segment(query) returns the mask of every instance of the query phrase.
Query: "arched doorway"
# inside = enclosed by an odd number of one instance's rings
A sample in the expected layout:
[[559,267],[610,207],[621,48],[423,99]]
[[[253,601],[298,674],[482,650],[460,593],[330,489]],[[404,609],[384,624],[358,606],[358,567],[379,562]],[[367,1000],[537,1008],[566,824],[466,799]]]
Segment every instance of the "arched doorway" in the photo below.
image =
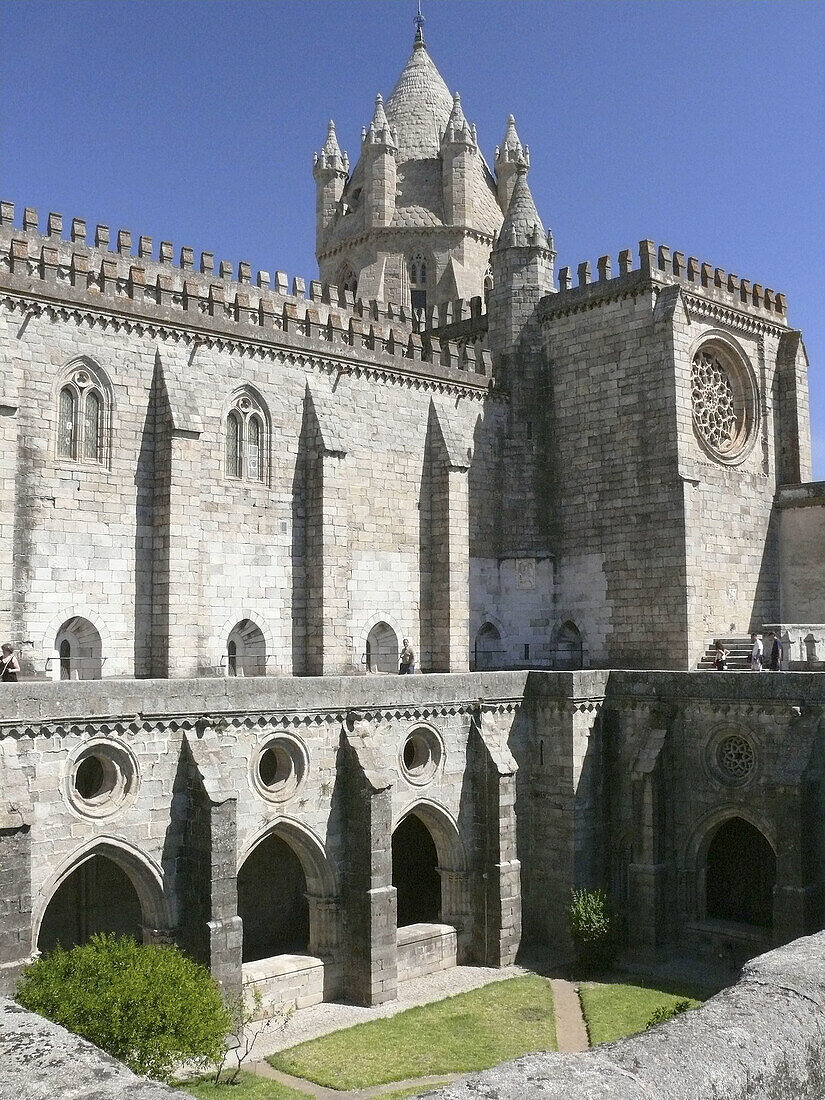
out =
[[581,669],[583,665],[583,652],[581,635],[575,624],[571,621],[567,621],[562,625],[557,634],[554,649],[554,667],[558,670],[572,670]]
[[238,911],[243,923],[243,962],[249,962],[284,954],[306,954],[309,946],[309,918],[306,877],[300,860],[290,845],[277,834],[269,834],[249,855],[238,873]]
[[264,636],[259,626],[251,620],[247,618],[237,623],[227,638],[226,673],[231,676],[263,676],[266,672],[266,646]]
[[89,620],[79,616],[75,616],[65,621],[60,627],[55,638],[54,648],[59,666],[59,679],[70,679],[89,680],[101,678],[103,664],[101,635]]
[[370,630],[366,643],[366,664],[368,672],[397,673],[399,668],[399,658],[398,639],[393,629],[386,622],[379,622]]
[[422,820],[415,813],[411,813],[400,822],[392,836],[392,883],[397,892],[397,923],[399,927],[422,922],[439,922],[441,918],[441,883],[438,868],[438,855],[432,835]]
[[489,622],[485,622],[479,630],[476,636],[474,651],[474,666],[477,671],[482,671],[501,667],[503,652],[500,633],[496,626]]
[[723,823],[716,832],[708,847],[706,861],[705,893],[707,918],[734,922],[770,929],[773,924],[773,892],[776,880],[776,856],[769,842],[757,828],[741,818],[735,817]]
[[128,874],[113,860],[99,853],[81,863],[60,885],[49,902],[41,923],[37,943],[38,950],[43,953],[50,951],[58,944],[67,949],[86,942],[96,932],[109,932],[131,936],[141,943],[144,920],[140,898]]

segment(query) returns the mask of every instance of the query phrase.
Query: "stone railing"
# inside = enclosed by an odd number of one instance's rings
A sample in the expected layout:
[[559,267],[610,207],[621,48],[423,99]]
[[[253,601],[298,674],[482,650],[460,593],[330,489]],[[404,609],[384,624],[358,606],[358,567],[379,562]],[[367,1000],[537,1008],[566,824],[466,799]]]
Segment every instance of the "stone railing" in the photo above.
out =
[[738,982],[700,1007],[652,1030],[581,1054],[542,1054],[527,1056],[426,1095],[444,1100],[527,1100],[536,1096],[544,1100],[723,1100],[820,1100],[825,1094],[825,933],[819,933],[755,958],[744,967]]

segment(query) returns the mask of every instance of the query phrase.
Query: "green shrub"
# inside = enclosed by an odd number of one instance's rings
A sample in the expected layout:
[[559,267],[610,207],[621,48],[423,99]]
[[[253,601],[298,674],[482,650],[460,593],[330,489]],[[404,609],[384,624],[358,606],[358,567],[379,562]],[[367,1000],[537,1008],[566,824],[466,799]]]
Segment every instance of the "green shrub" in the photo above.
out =
[[577,964],[587,971],[597,971],[609,966],[615,956],[614,923],[608,897],[604,891],[600,890],[572,890],[571,902],[568,908],[568,922],[576,953]]
[[93,936],[86,944],[67,951],[59,947],[26,968],[16,990],[18,1003],[56,1022],[100,1047],[137,1073],[160,1079],[167,1077],[178,1062],[191,1061],[207,1066],[220,1058],[225,1037],[231,1025],[231,1017],[209,972],[173,947],[141,946],[129,937],[101,934]]
[[646,1030],[655,1027],[692,1008],[694,1003],[688,999],[681,999],[670,1005],[662,1005],[656,1008],[651,1014],[645,1026]]

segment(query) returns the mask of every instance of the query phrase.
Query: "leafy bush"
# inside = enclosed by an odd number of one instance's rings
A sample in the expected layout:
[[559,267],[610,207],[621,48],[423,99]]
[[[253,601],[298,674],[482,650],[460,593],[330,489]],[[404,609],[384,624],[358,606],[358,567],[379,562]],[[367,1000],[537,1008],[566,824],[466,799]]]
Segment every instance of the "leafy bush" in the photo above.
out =
[[695,1003],[688,999],[681,999],[670,1005],[661,1005],[652,1012],[645,1026],[646,1030],[655,1027],[692,1008]]
[[604,891],[600,890],[572,890],[571,902],[568,908],[568,922],[576,953],[577,963],[586,970],[599,970],[609,966],[615,956],[614,923],[608,897]]
[[224,1038],[231,1026],[231,1016],[210,973],[173,947],[141,946],[129,937],[101,934],[93,936],[86,944],[67,951],[59,947],[26,968],[16,990],[18,1003],[56,1022],[100,1047],[137,1073],[155,1078],[166,1078],[178,1062],[191,1061],[207,1066],[221,1057]]

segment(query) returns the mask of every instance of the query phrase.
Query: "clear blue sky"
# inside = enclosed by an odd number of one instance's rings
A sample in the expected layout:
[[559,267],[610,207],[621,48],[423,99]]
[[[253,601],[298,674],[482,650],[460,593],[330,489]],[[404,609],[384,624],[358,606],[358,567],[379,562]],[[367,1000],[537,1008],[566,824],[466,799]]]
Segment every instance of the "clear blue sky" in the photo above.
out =
[[[763,0],[612,0],[424,0],[427,47],[451,90],[458,90],[489,161],[511,111],[532,156],[530,181],[542,218],[554,230],[560,265],[613,254],[646,236],[787,294],[790,322],[804,331],[809,355],[816,478],[825,478],[825,324],[822,307],[825,223],[825,2]],[[1,10],[0,194],[18,203],[120,228],[216,252],[216,257],[309,278],[315,274],[313,152],[322,145],[329,116],[354,163],[377,90],[387,96],[411,51],[415,5],[411,0],[4,0]]]

